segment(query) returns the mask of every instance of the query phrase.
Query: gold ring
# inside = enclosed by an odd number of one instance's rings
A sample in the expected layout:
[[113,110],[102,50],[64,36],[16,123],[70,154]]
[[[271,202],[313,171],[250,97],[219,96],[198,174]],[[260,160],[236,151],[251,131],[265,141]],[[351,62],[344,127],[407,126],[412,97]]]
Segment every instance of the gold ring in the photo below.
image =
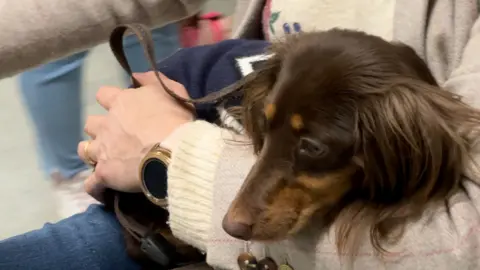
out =
[[88,147],[90,146],[91,140],[87,141],[86,142],[84,148],[84,156],[85,162],[92,166],[95,166],[97,162],[96,162],[91,158],[89,154]]

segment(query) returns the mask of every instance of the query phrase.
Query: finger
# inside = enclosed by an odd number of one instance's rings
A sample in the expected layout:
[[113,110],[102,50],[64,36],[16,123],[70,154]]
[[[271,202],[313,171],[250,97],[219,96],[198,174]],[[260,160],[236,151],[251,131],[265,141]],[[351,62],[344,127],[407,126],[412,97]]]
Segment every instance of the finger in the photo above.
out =
[[90,115],[92,116],[88,116],[88,117],[85,124],[84,131],[87,134],[93,139],[95,139],[100,129],[104,124],[106,117],[107,116],[101,115]]
[[99,104],[104,108],[108,110],[119,95],[122,91],[122,89],[115,87],[101,87],[98,91],[96,95],[96,99]]
[[104,202],[103,194],[106,188],[101,179],[96,176],[94,172],[86,179],[84,183],[84,187],[86,192],[87,193],[100,202]]
[[[150,72],[138,73],[134,73],[133,75],[141,85],[146,86],[144,85],[158,84],[159,82],[157,77],[156,76],[154,71],[148,71]],[[166,76],[162,73],[158,72],[156,72],[160,78],[166,85],[170,87],[171,84],[179,84]]]
[[97,163],[98,162],[99,150],[99,144],[98,140],[91,140],[87,141],[83,141],[78,144],[77,151],[79,157],[86,163],[90,165],[94,165],[92,163]]
[[[156,73],[166,86],[174,92],[179,95],[184,97],[188,97],[188,95],[183,85],[169,78],[162,73],[158,72],[156,72]],[[141,73],[134,73],[133,75],[142,86],[153,85],[159,85],[160,83],[158,79],[153,71],[149,71],[151,72]]]
[[[170,79],[163,74],[159,72],[156,72],[162,80],[164,83],[166,87],[167,87],[173,92],[181,97],[185,98],[189,98],[189,95],[187,91],[183,85],[175,81]],[[144,73],[136,73],[133,75],[143,86],[152,85],[159,85],[159,82],[155,75],[156,74],[152,71]],[[158,89],[163,91],[165,92],[163,89]]]

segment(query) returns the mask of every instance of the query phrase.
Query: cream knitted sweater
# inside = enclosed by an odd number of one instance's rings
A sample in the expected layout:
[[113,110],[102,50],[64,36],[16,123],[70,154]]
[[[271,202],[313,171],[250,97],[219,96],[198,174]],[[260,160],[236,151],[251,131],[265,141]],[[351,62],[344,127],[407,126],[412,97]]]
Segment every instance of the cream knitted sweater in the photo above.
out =
[[[173,160],[168,177],[171,219],[170,224],[176,236],[207,252],[207,263],[222,269],[237,269],[236,259],[244,244],[226,235],[221,228],[221,220],[234,196],[253,163],[255,159],[250,148],[242,144],[233,144],[223,138],[235,135],[205,122],[197,121],[186,126],[182,131],[180,144],[174,151]],[[480,51],[480,21],[476,21],[478,17],[477,2],[464,0],[439,0],[435,1],[421,0],[397,0],[394,4],[390,1],[378,1],[385,16],[377,16],[378,22],[371,18],[357,23],[350,17],[345,20],[352,27],[369,32],[370,27],[382,25],[373,31],[387,39],[391,38],[402,41],[411,46],[425,59],[439,82],[449,89],[464,96],[467,103],[480,108]],[[453,224],[444,212],[438,212],[428,224],[426,218],[410,225],[400,243],[390,249],[394,252],[383,262],[374,257],[369,243],[365,243],[356,259],[354,269],[480,269],[480,258],[477,253],[480,242],[480,190],[474,186],[467,186],[473,202],[468,202],[463,195],[457,196],[451,209]],[[312,229],[310,232],[282,242],[268,245],[253,244],[252,251],[259,257],[267,253],[279,262],[287,260],[295,269],[344,269],[341,258],[335,251],[333,231],[321,232]],[[243,20],[237,20],[236,37],[258,37],[261,32],[260,17],[265,1],[257,0],[239,0],[239,11],[243,11]],[[278,20],[280,26],[273,26],[275,32],[279,33],[285,23],[301,22],[302,29],[331,27],[336,14],[315,13],[316,20],[301,18],[304,14],[297,10],[298,18],[292,13]],[[314,9],[311,3],[328,2],[332,5],[328,10],[338,10],[338,16],[345,16],[333,1],[302,1],[304,9]],[[270,14],[280,11],[274,8],[283,6],[282,12],[288,9],[287,0],[273,0]],[[466,173],[479,180],[480,174],[467,168]],[[365,14],[358,10],[355,14]],[[329,18],[327,23],[321,18]],[[337,20],[338,26],[343,20]],[[366,1],[372,4],[376,1]]]

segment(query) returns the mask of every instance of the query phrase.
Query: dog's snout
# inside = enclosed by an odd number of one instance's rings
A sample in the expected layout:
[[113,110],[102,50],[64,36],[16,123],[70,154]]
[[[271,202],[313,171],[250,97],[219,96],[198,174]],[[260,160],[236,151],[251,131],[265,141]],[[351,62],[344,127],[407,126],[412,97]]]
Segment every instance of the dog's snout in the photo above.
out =
[[224,231],[226,232],[233,237],[243,240],[250,240],[252,236],[252,223],[250,220],[239,217],[233,217],[232,215],[228,214],[224,217],[222,224]]

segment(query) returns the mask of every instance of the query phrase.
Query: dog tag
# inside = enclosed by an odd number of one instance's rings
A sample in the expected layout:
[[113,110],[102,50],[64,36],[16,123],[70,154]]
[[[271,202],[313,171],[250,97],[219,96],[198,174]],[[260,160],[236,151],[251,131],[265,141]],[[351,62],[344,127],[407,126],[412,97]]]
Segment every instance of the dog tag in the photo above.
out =
[[253,270],[257,269],[257,261],[255,257],[251,254],[246,252],[239,255],[237,260],[238,266],[239,266],[241,270]]
[[278,270],[294,270],[290,265],[286,264],[283,264],[279,266]]
[[267,257],[258,262],[257,269],[260,270],[277,270],[278,268],[277,264],[271,258]]
[[237,261],[238,267],[239,265],[240,270],[256,270],[257,268],[257,260],[255,256],[250,252],[249,243],[245,241],[245,251],[238,256]]
[[265,245],[264,248],[264,252],[263,256],[264,258],[259,261],[257,267],[258,270],[277,270],[278,268],[277,264],[276,263],[270,256],[268,246]]
[[279,264],[278,270],[294,270],[289,264],[287,259],[285,259],[284,263],[280,265]]

